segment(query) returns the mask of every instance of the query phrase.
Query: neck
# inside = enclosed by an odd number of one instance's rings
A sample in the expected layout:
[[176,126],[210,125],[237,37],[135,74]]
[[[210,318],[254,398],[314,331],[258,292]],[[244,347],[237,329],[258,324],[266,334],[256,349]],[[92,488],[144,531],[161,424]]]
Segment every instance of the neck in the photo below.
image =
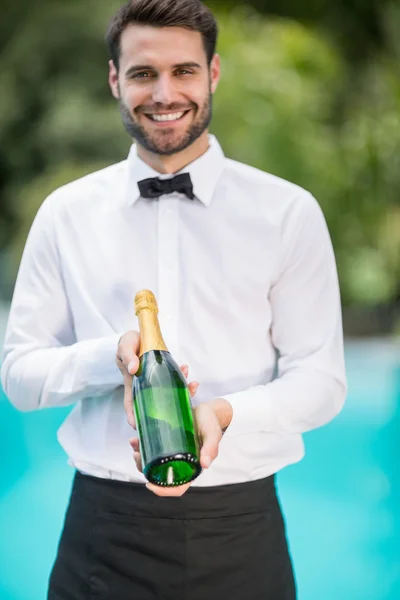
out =
[[139,357],[152,350],[168,351],[167,347],[163,339],[156,311],[144,308],[146,309],[139,310],[138,315],[140,334],[140,344]]
[[178,172],[193,162],[201,156],[208,150],[209,146],[208,132],[206,131],[189,147],[181,152],[169,156],[153,154],[138,144],[137,149],[138,156],[147,164],[156,171],[161,174],[173,174]]

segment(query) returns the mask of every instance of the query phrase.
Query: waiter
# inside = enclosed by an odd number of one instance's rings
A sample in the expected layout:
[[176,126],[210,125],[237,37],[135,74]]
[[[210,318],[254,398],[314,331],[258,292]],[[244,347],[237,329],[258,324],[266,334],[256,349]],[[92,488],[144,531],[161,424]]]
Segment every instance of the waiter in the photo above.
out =
[[[77,473],[49,586],[48,600],[221,600],[293,600],[296,596],[293,572],[280,506],[275,492],[275,473],[304,457],[302,434],[329,422],[342,408],[346,394],[340,298],[334,254],[324,217],[313,195],[293,184],[225,157],[217,139],[209,133],[213,99],[220,77],[220,58],[216,53],[217,25],[211,11],[198,0],[130,0],[111,20],[106,37],[110,54],[109,85],[120,108],[123,125],[134,143],[126,160],[57,189],[41,205],[28,236],[13,297],[3,353],[2,382],[10,401],[21,411],[75,405],[59,432],[59,440]],[[143,288],[154,291],[159,303],[161,328],[169,350],[189,378],[194,414],[202,442],[201,461],[204,471],[189,487],[161,488],[148,484],[143,474],[131,403],[132,378],[138,367],[138,326],[133,307],[134,295]]]

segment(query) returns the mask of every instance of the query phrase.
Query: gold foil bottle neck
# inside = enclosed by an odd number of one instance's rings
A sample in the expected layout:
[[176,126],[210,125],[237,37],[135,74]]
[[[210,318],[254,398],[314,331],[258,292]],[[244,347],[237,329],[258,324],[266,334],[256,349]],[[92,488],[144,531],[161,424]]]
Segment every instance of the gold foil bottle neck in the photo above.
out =
[[137,316],[140,311],[144,309],[148,309],[158,313],[158,307],[156,299],[154,294],[149,290],[142,290],[136,294],[135,299],[135,313]]
[[163,339],[158,319],[158,307],[156,299],[153,293],[148,290],[142,290],[135,295],[135,312],[139,320],[140,340],[140,344],[139,357],[148,352],[153,350],[168,351],[167,347]]

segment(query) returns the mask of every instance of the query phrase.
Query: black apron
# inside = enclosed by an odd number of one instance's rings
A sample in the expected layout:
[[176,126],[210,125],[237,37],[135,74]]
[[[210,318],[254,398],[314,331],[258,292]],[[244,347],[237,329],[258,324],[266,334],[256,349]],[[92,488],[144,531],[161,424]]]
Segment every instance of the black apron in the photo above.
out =
[[211,487],[191,487],[181,498],[162,498],[155,495],[142,484],[101,479],[77,473],[75,478],[66,519],[49,585],[48,600],[295,600],[296,596],[293,572],[285,534],[285,527],[276,493],[274,476],[251,482]]

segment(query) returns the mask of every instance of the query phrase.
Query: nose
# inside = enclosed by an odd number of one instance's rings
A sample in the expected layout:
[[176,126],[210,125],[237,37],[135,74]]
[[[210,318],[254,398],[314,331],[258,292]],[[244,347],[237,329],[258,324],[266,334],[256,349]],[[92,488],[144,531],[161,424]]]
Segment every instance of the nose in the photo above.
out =
[[153,90],[153,102],[165,105],[169,105],[177,100],[177,96],[173,81],[169,75],[165,74],[166,75],[160,75],[156,81]]

